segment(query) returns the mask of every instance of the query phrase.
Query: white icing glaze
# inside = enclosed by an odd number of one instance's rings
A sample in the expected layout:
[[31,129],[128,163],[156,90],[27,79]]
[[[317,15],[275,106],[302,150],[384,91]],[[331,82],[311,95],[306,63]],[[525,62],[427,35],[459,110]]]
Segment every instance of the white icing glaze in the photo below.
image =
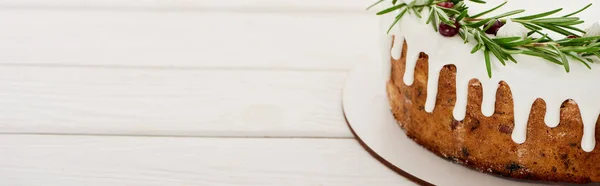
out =
[[585,30],[587,32],[582,36],[587,37],[600,36],[600,23],[596,22],[594,23],[590,26],[590,27]]
[[[463,120],[466,113],[468,82],[472,79],[478,79],[481,83],[483,89],[482,112],[485,116],[491,116],[495,110],[496,92],[500,81],[504,81],[511,87],[514,103],[514,127],[511,139],[520,144],[526,142],[527,124],[532,105],[536,99],[541,98],[545,101],[547,110],[545,117],[545,121],[548,127],[557,127],[560,121],[560,105],[570,98],[578,104],[583,122],[583,135],[581,143],[582,149],[590,153],[595,147],[595,134],[596,121],[600,112],[600,93],[600,65],[596,63],[592,64],[592,71],[577,61],[571,60],[571,73],[566,73],[563,67],[538,58],[522,55],[512,56],[520,63],[507,62],[506,66],[502,65],[492,56],[492,78],[488,78],[482,52],[470,54],[474,41],[464,45],[461,37],[443,37],[432,29],[430,25],[425,24],[425,19],[429,10],[425,9],[421,20],[413,14],[406,14],[389,35],[397,35],[391,52],[392,57],[398,60],[404,39],[408,43],[406,69],[403,79],[405,84],[412,85],[414,81],[414,70],[419,53],[424,51],[429,57],[429,74],[425,110],[430,113],[434,110],[437,93],[439,73],[444,65],[453,64],[457,67],[456,80],[456,102],[453,115],[456,120]],[[526,1],[509,1],[506,5],[490,15],[494,15],[511,10],[525,8],[526,12],[517,16],[539,13],[559,8],[564,8],[561,12],[555,15],[563,15],[579,9],[594,1],[590,0],[576,0],[565,3],[559,2],[555,3],[545,0],[528,0]],[[580,28],[587,28],[600,19],[600,4],[591,7],[577,16],[586,21]],[[503,2],[499,0],[488,0],[486,4],[478,4],[467,2],[472,14],[486,10]],[[387,30],[396,14],[383,15],[383,30]],[[550,36],[554,38],[564,37],[551,32]],[[390,54],[386,53],[385,59],[389,59]],[[387,35],[386,39],[391,40],[391,36]],[[390,7],[389,3],[383,6]]]
[[510,19],[506,21],[505,25],[500,28],[496,34],[498,38],[509,37],[516,37],[525,38],[527,37],[527,33],[529,30],[521,24],[513,22]]

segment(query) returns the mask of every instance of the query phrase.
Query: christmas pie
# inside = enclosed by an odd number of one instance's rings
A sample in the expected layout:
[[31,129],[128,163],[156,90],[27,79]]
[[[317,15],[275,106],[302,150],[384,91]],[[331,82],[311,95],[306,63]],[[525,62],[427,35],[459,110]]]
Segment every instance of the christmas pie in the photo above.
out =
[[598,117],[600,113],[600,35],[600,5],[592,5],[583,0],[561,1],[533,0],[508,2],[492,0],[486,2],[453,0],[442,1],[410,0],[401,1],[384,0],[377,4],[383,28],[386,67],[389,77],[387,91],[392,112],[399,125],[411,139],[434,153],[458,163],[485,172],[514,178],[575,183],[600,182],[600,149],[596,146]]

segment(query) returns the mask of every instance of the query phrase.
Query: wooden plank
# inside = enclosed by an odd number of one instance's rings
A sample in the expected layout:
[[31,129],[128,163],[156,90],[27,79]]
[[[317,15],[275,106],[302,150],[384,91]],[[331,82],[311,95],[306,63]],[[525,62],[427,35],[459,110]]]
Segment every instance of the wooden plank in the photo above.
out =
[[371,1],[357,0],[229,0],[225,1],[221,0],[84,0],[54,0],[50,1],[46,0],[21,0],[17,1],[11,0],[0,0],[0,7],[13,8],[56,8],[60,7],[85,8],[144,8],[161,9],[168,8],[183,9],[206,8],[228,8],[251,9],[257,8],[262,9],[266,8],[298,10],[305,9],[328,10],[346,10],[361,11],[372,3]]
[[341,92],[346,72],[306,71],[236,70],[132,68],[33,67],[1,67],[0,72],[0,124],[0,133],[46,133],[136,135],[212,136],[299,137],[336,137],[347,138],[352,137],[344,121],[341,109]]
[[379,32],[377,17],[372,15],[326,13],[324,14],[267,13],[205,12],[184,11],[180,12],[161,11],[155,12],[133,11],[92,11],[82,10],[62,11],[40,10],[2,10],[0,14],[0,42],[0,64],[79,65],[124,66],[199,67],[256,68],[302,69],[321,69],[344,70],[350,69],[356,62],[377,61]]
[[336,186],[358,186],[371,185],[384,186],[415,185],[390,170],[373,158],[352,139],[246,139],[210,138],[168,138],[65,136],[21,136],[1,135],[0,143],[0,185],[132,185],[215,185],[232,186],[236,185],[287,186],[315,186],[319,185]]

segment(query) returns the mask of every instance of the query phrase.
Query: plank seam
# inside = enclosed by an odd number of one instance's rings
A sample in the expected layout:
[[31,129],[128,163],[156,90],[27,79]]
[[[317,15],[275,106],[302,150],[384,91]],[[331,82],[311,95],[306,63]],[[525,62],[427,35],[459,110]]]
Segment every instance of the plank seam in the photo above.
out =
[[347,72],[351,69],[347,69],[325,68],[303,68],[301,67],[297,68],[275,67],[250,67],[252,66],[244,67],[213,67],[209,66],[205,67],[197,66],[169,66],[153,65],[147,66],[125,65],[98,65],[92,64],[86,65],[64,64],[53,64],[31,63],[24,64],[14,63],[0,63],[0,67],[34,67],[57,68],[92,68],[99,69],[97,68],[110,69],[140,69],[163,70],[182,70],[201,71],[205,70],[218,71],[237,71],[241,70],[248,71],[295,71],[304,72],[302,71],[311,72]]
[[231,7],[227,8],[223,7],[178,7],[174,6],[168,7],[158,7],[154,6],[140,7],[97,6],[93,7],[85,6],[30,6],[0,5],[0,10],[32,10],[55,11],[91,11],[114,12],[187,12],[210,13],[218,12],[233,13],[268,13],[279,14],[283,13],[290,14],[347,14],[354,15],[369,14],[372,13],[363,9],[341,8],[319,8],[303,7],[299,8],[283,7]]
[[152,138],[203,138],[216,139],[220,138],[235,139],[355,139],[355,136],[331,136],[333,137],[319,136],[208,136],[180,135],[162,135],[140,134],[91,134],[69,133],[12,133],[0,132],[0,136],[84,136],[107,137],[129,137]]

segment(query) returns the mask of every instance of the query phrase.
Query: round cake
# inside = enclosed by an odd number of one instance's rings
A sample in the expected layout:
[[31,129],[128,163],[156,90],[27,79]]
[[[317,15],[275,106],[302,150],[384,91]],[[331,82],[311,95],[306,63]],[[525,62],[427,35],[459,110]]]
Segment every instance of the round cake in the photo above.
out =
[[600,111],[600,92],[600,24],[600,5],[596,6],[586,0],[562,1],[534,0],[504,2],[499,0],[479,1],[446,0],[440,1],[416,0],[382,0],[376,4],[382,20],[385,50],[384,56],[388,65],[385,72],[389,79],[387,90],[391,109],[399,125],[411,139],[434,153],[458,163],[484,172],[523,179],[579,183],[600,182],[600,151],[595,144],[598,139],[596,135],[598,118]]

